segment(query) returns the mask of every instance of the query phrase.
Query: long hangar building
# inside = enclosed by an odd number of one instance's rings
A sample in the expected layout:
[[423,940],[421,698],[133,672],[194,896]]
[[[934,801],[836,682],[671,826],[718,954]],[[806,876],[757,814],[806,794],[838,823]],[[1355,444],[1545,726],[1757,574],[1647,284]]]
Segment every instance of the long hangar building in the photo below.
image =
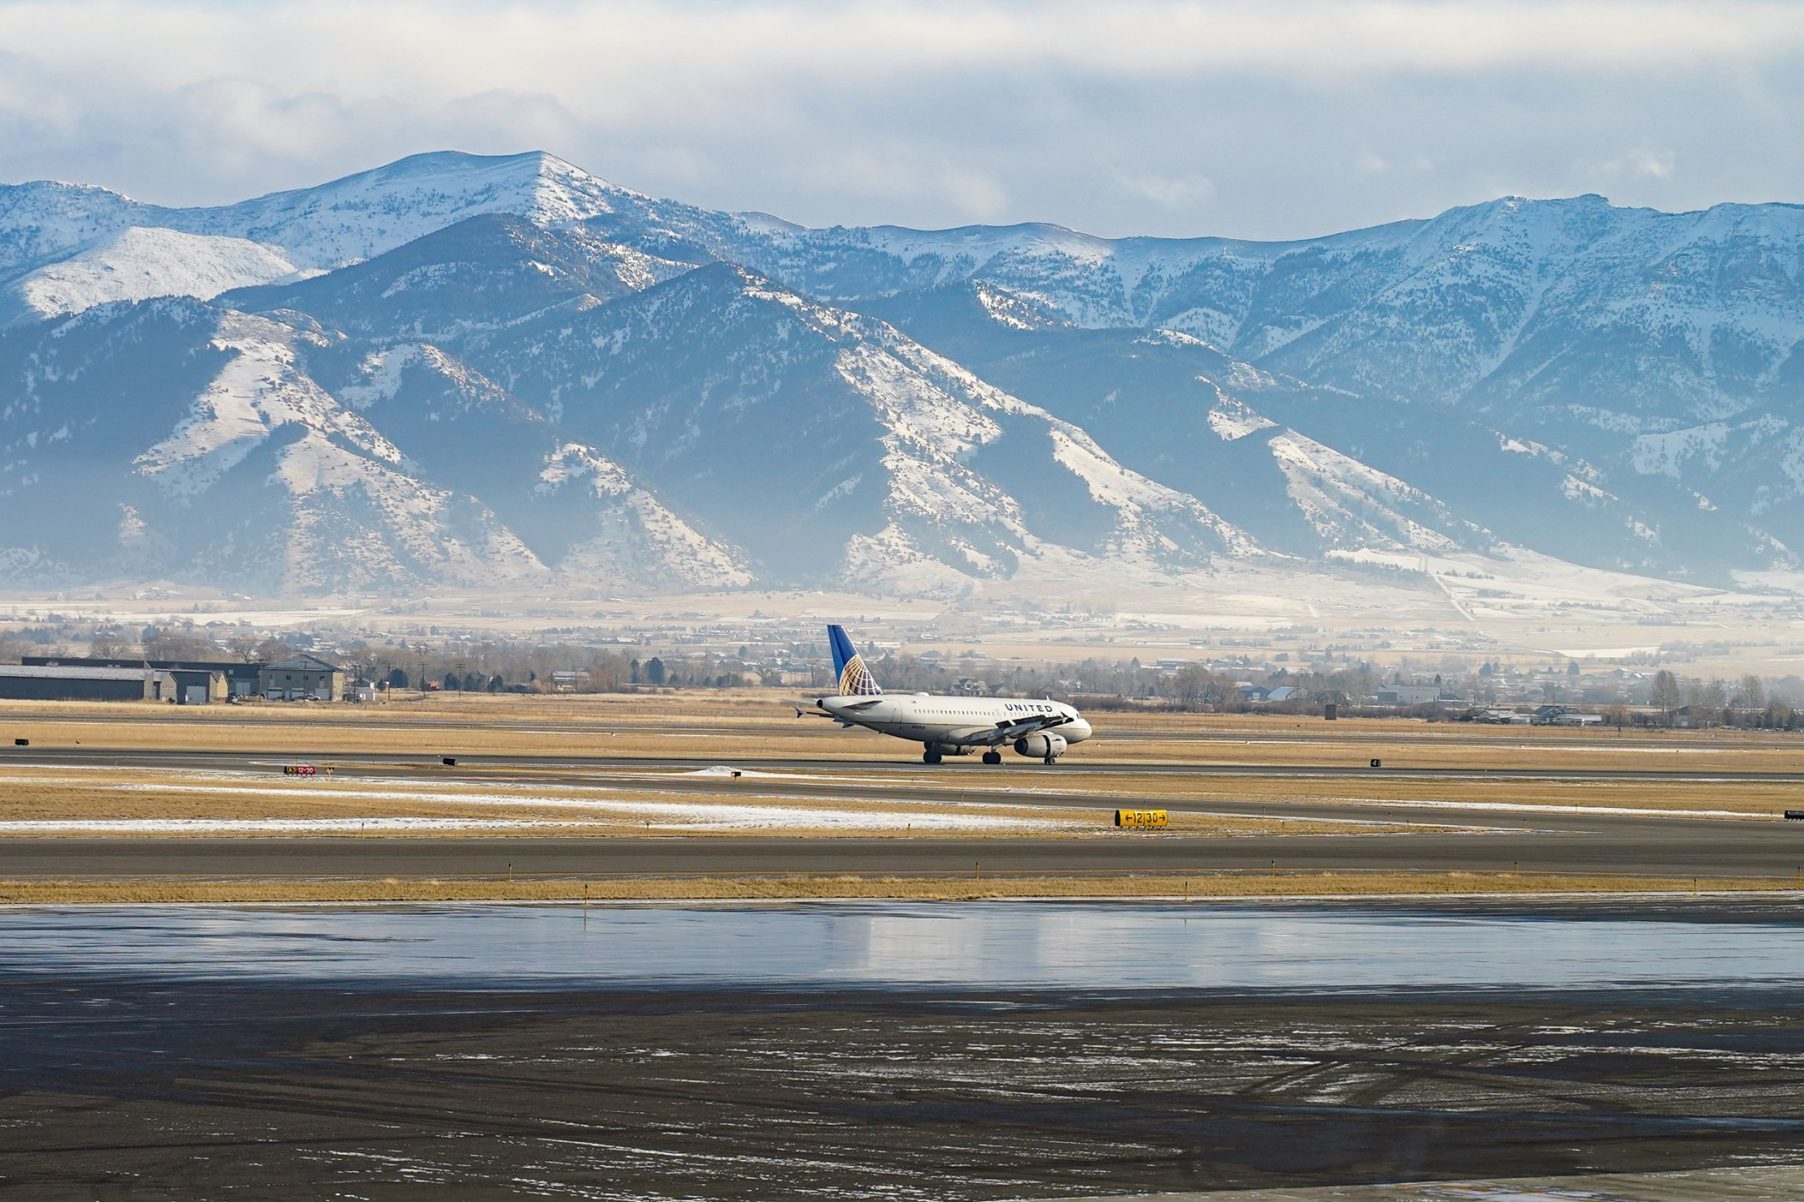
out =
[[153,701],[179,698],[171,693],[166,699],[165,692],[176,687],[168,672],[146,667],[75,666],[49,664],[0,665],[0,697],[23,700],[66,700]]
[[313,656],[301,655],[272,664],[52,656],[26,656],[21,665],[0,665],[0,698],[30,700],[103,700],[172,702],[178,704],[208,704],[234,697],[262,696],[278,700],[338,700],[345,691],[345,670]]
[[[100,673],[114,670],[156,674],[146,696],[126,698],[114,695],[98,698],[86,689],[61,695],[65,699],[144,699],[187,704],[207,704],[226,700],[230,696],[248,697],[259,692],[258,665],[232,661],[200,661],[60,656],[23,656],[23,667],[55,667],[66,669],[65,679],[79,682],[81,673]],[[0,666],[0,695],[16,696],[6,684],[6,669]],[[43,694],[35,694],[33,699],[55,699]]]

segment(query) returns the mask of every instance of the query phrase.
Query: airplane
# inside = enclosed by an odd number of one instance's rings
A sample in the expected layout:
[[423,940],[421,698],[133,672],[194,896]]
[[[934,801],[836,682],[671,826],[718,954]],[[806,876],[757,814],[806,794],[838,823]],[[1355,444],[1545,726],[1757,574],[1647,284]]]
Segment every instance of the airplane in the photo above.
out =
[[961,756],[982,749],[982,762],[993,766],[1002,762],[1001,746],[1011,745],[1018,754],[1052,764],[1073,744],[1091,738],[1092,728],[1073,706],[1045,699],[1018,700],[911,694],[884,694],[841,625],[827,626],[838,685],[838,695],[817,698],[811,711],[801,702],[792,703],[798,717],[816,716],[834,719],[844,728],[861,727],[924,744],[923,762],[938,765],[946,755]]

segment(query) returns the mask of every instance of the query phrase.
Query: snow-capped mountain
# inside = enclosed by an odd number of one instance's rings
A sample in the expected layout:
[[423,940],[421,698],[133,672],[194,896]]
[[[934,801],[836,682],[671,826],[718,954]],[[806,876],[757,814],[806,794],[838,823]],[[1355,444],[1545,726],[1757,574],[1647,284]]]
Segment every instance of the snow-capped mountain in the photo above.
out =
[[67,258],[45,264],[13,279],[0,294],[0,325],[77,313],[104,303],[177,295],[207,299],[227,290],[296,277],[299,269],[272,248],[244,239],[196,235],[154,227],[131,227],[95,240]]
[[1093,237],[1045,225],[939,231],[803,226],[650,198],[540,153],[500,157],[424,154],[329,184],[211,208],[162,208],[81,184],[0,185],[0,558],[57,580],[147,570],[301,590],[519,583],[685,589],[810,581],[945,592],[981,579],[1097,566],[1154,580],[1228,558],[1531,552],[1599,566],[1692,577],[1790,563],[1804,492],[1804,442],[1794,398],[1804,383],[1804,208],[1765,204],[1679,214],[1615,208],[1601,198],[1490,201],[1426,219],[1292,243]]

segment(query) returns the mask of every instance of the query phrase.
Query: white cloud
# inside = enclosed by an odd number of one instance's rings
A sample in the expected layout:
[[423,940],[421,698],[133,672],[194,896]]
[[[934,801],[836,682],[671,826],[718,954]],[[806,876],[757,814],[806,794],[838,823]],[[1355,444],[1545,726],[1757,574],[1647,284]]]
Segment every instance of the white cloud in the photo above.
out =
[[1195,172],[1172,175],[1155,172],[1145,172],[1124,176],[1121,181],[1122,187],[1131,195],[1144,198],[1166,209],[1179,210],[1194,208],[1208,201],[1215,193],[1214,183],[1206,176]]
[[1421,174],[1431,173],[1435,170],[1433,160],[1422,154],[1408,154],[1396,159],[1388,158],[1366,150],[1356,154],[1352,161],[1353,169],[1360,174],[1369,176],[1382,175],[1400,171]]
[[1005,0],[790,0],[700,3],[450,2],[0,0],[0,178],[75,177],[172,204],[218,201],[317,181],[424,149],[549,150],[621,183],[724,208],[758,208],[810,223],[1052,220],[1100,232],[1296,236],[1433,211],[1502,192],[1544,196],[1608,187],[1619,200],[1677,205],[1804,196],[1804,160],[1770,150],[1790,143],[1792,115],[1804,101],[1804,6],[1760,0],[1711,4],[1632,0],[1298,0],[1125,0],[1118,4]]
[[389,86],[436,96],[453,80],[482,80],[501,88],[558,90],[608,77],[639,82],[667,75],[799,71],[814,78],[1009,64],[1136,72],[1187,72],[1200,69],[1448,73],[1557,66],[1656,68],[1766,59],[1804,47],[1804,16],[1786,0],[1725,0],[1711,4],[1650,3],[1645,0],[1294,0],[1290,3],[1122,0],[1118,3],[910,0],[833,3],[798,1],[672,5],[650,2],[504,4],[282,0],[240,5],[201,1],[129,3],[123,0],[33,0],[0,4],[0,44],[55,61],[102,66],[169,87],[234,62],[276,69],[305,59],[323,88]]
[[1630,150],[1598,164],[1597,170],[1600,175],[1608,179],[1654,180],[1665,181],[1673,178],[1676,165],[1676,153],[1669,149],[1655,149],[1643,147]]

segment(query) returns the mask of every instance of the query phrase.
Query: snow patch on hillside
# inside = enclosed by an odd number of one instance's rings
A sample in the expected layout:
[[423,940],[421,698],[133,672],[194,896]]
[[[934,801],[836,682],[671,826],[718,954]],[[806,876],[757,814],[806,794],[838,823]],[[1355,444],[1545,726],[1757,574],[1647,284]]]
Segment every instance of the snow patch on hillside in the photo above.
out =
[[1427,513],[1448,527],[1456,522],[1435,499],[1407,484],[1294,431],[1287,430],[1268,442],[1275,461],[1285,477],[1290,497],[1325,542],[1336,549],[1399,548],[1445,552],[1457,550],[1457,542],[1402,511],[1404,505]]
[[424,348],[419,344],[405,344],[369,354],[359,366],[360,382],[339,387],[337,394],[339,399],[361,410],[394,398],[400,390],[406,369],[420,362]]
[[292,423],[337,436],[369,456],[397,466],[405,460],[400,451],[366,421],[344,408],[296,366],[295,331],[264,319],[236,313],[224,314],[211,346],[233,354],[203,393],[194,399],[189,414],[171,434],[136,457],[135,471],[155,480],[174,496],[191,498],[203,492],[263,443],[277,428]]
[[1243,402],[1223,394],[1206,416],[1211,431],[1224,441],[1233,442],[1262,430],[1275,428],[1277,423],[1256,412]]
[[571,442],[559,445],[548,457],[534,489],[543,496],[574,482],[585,483],[594,497],[602,499],[611,499],[629,492],[632,486],[625,470],[618,464],[583,444]]
[[167,229],[132,227],[104,239],[71,256],[32,271],[10,286],[20,305],[33,316],[50,317],[79,312],[99,304],[180,295],[208,299],[229,289],[292,280],[300,275],[295,265],[270,247],[240,238],[189,234]]
[[591,532],[572,546],[556,564],[559,575],[569,579],[631,580],[664,589],[695,588],[705,589],[746,587],[755,581],[744,554],[729,544],[707,537],[644,489],[635,487],[624,468],[585,444],[563,443],[547,458],[534,489],[539,496],[549,496],[568,487],[581,487],[597,503],[588,522]]

